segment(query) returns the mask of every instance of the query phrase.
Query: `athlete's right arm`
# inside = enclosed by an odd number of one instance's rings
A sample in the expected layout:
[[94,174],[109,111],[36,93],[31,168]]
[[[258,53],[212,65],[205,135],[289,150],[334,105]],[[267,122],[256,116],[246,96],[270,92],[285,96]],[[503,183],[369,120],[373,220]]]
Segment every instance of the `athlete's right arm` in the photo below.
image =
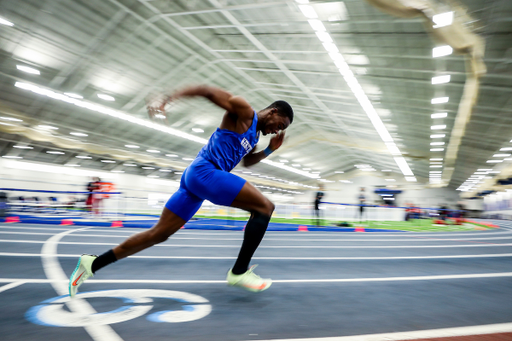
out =
[[253,114],[253,110],[249,103],[241,96],[235,96],[228,92],[222,89],[206,85],[200,85],[198,86],[191,86],[183,89],[176,92],[168,98],[167,102],[169,102],[182,97],[191,97],[198,96],[206,98],[216,105],[230,113],[249,118],[252,118]]

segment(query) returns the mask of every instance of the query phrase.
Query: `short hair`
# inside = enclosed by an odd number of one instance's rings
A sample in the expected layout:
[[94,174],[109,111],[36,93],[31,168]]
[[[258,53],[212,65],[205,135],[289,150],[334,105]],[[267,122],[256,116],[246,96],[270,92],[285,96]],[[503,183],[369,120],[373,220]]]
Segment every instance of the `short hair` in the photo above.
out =
[[279,115],[284,116],[289,118],[290,122],[290,125],[293,121],[294,114],[292,108],[287,102],[282,100],[279,100],[274,102],[265,109],[269,109],[274,108],[278,110]]

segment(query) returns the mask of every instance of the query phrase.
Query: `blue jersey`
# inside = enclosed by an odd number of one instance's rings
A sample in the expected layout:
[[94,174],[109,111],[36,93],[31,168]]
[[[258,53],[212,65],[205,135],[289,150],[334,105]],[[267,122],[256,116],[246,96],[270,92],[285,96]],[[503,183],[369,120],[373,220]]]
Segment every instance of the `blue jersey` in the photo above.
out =
[[229,130],[217,128],[210,138],[207,144],[202,148],[198,154],[198,157],[202,157],[215,165],[219,169],[229,172],[241,161],[243,157],[249,153],[255,146],[259,139],[259,134],[257,131],[257,114],[254,110],[254,115],[251,127],[245,133],[241,134]]

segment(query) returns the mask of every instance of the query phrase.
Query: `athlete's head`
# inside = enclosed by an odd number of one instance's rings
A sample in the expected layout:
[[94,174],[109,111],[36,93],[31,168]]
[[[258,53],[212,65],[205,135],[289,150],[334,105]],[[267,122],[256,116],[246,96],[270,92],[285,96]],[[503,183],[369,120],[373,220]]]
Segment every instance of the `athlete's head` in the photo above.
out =
[[293,121],[293,108],[285,101],[279,100],[274,102],[266,108],[264,109],[267,113],[264,126],[261,130],[264,135],[271,134],[275,134],[281,131],[286,129]]

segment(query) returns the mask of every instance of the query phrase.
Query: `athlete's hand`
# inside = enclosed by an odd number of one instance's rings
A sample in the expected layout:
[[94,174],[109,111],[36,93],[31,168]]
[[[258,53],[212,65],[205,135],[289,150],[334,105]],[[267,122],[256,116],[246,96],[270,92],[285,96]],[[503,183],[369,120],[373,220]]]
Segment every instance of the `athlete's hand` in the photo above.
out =
[[146,105],[149,117],[153,120],[156,118],[166,118],[166,116],[165,107],[169,100],[169,96],[161,94],[157,95],[148,96],[146,99]]
[[283,131],[274,136],[270,141],[269,146],[273,151],[277,150],[282,144],[284,140],[285,132]]

